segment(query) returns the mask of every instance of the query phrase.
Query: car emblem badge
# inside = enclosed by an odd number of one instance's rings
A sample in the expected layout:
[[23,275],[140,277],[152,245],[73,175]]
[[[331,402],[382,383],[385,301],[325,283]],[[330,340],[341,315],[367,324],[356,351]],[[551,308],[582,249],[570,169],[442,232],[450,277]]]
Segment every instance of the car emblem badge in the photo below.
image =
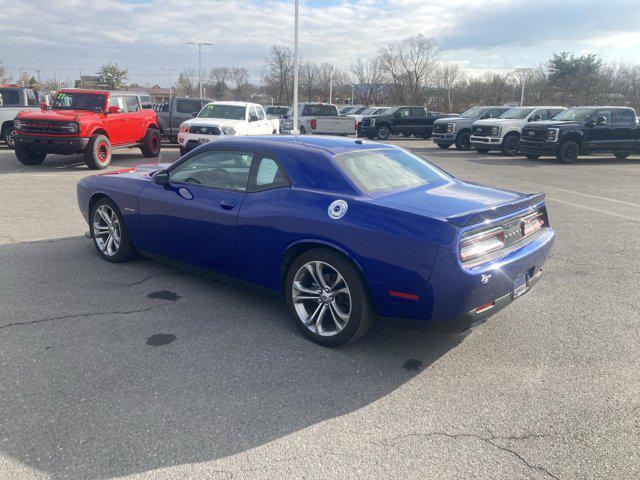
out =
[[347,202],[343,200],[335,200],[329,205],[328,210],[328,214],[330,218],[335,219],[339,219],[343,217],[347,212],[348,206]]
[[207,132],[207,128],[204,128],[204,127],[200,129],[200,133],[205,133]]
[[492,275],[490,274],[482,274],[481,279],[481,283],[484,284],[488,284],[490,279]]
[[535,132],[533,131],[529,131],[528,134],[530,136],[535,136]]

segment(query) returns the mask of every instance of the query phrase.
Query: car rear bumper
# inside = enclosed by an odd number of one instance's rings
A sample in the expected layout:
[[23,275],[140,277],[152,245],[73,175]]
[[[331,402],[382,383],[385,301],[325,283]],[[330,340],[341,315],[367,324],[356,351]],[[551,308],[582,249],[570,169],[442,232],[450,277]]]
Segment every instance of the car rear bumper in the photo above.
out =
[[471,147],[478,150],[496,150],[501,148],[502,142],[502,138],[498,137],[485,137],[471,135],[470,139]]
[[374,137],[376,134],[376,127],[367,126],[363,126],[359,125],[357,132],[358,136],[370,137]]
[[59,154],[70,154],[83,152],[89,140],[88,138],[78,137],[43,136],[33,136],[22,134],[15,135],[16,146],[22,147],[41,152]]
[[536,141],[520,139],[520,153],[527,155],[540,155],[538,156],[548,155],[555,156],[558,149],[558,143],[554,142]]

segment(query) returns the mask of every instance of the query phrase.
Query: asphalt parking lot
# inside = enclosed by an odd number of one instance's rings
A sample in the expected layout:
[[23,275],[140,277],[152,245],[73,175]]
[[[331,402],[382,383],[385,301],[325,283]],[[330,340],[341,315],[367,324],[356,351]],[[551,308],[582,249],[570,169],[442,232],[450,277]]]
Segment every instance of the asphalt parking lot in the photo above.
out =
[[[90,173],[80,157],[54,156],[38,167],[23,167],[4,146],[0,146],[0,479],[93,479],[362,478],[489,479],[634,479],[640,477],[640,187],[640,158],[586,157],[573,165],[435,149],[429,140],[394,140],[463,179],[528,192],[547,191],[550,216],[558,237],[541,282],[528,294],[466,335],[437,335],[418,325],[380,320],[363,340],[333,351],[310,343],[295,331],[279,298],[261,291],[208,279],[143,258],[119,266],[100,260],[84,233],[87,229],[76,206],[75,182]],[[115,153],[112,170],[145,162],[137,151]],[[177,159],[177,148],[164,148],[162,161]]]

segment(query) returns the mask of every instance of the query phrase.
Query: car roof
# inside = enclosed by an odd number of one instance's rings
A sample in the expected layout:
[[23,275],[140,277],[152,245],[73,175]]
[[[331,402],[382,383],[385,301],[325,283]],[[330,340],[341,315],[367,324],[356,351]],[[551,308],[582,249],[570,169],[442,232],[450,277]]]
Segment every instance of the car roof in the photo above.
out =
[[210,148],[217,146],[236,148],[248,148],[262,150],[267,150],[275,152],[282,149],[293,148],[297,150],[308,148],[334,155],[359,150],[382,149],[398,149],[398,147],[367,140],[329,136],[313,135],[267,135],[265,136],[237,136],[222,138],[206,145]]
[[240,106],[247,106],[260,105],[255,103],[250,102],[230,101],[212,101],[208,103],[211,104],[227,105]]

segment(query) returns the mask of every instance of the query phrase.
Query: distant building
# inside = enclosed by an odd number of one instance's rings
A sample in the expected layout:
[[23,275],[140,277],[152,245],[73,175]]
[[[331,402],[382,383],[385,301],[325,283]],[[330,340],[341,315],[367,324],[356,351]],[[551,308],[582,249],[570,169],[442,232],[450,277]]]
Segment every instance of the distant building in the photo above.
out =
[[103,80],[101,76],[95,75],[81,75],[80,80],[75,80],[74,84],[75,88],[94,89],[94,90],[103,89],[107,87]]
[[157,85],[151,87],[130,87],[129,90],[130,91],[142,93],[148,93],[151,98],[153,103],[160,103],[167,102],[170,97],[170,88],[163,88]]

